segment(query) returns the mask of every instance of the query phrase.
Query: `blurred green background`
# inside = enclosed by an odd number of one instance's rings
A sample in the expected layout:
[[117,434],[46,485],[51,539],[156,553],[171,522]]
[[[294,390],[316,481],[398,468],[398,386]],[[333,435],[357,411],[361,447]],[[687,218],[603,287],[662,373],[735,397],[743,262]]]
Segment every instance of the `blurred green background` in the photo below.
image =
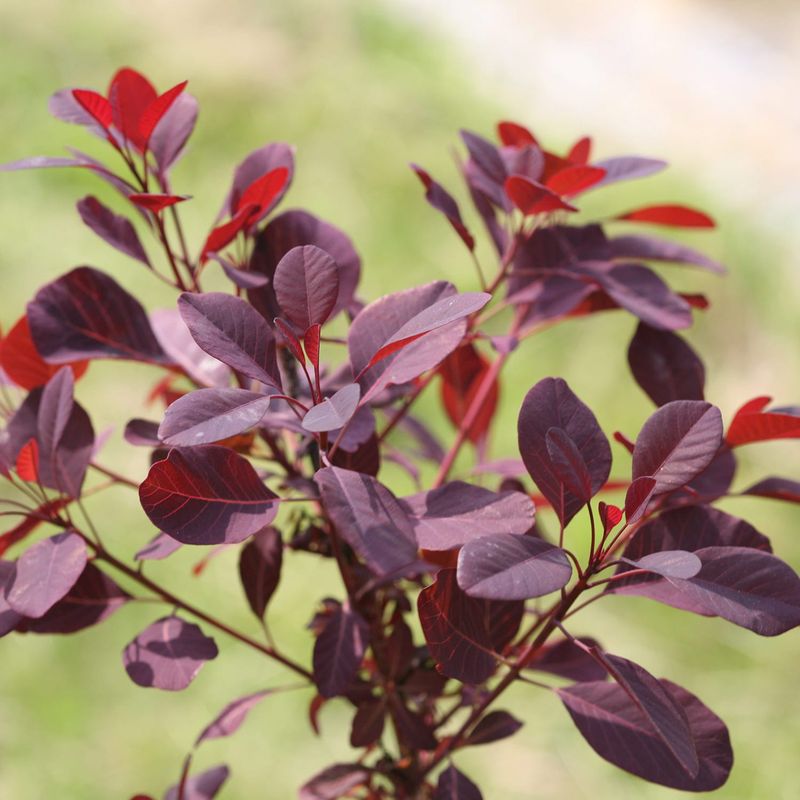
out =
[[[198,248],[227,190],[233,168],[250,150],[275,139],[298,145],[296,181],[283,207],[304,207],[343,228],[353,238],[365,265],[360,295],[367,298],[441,277],[475,289],[473,268],[449,227],[426,203],[407,162],[421,163],[456,193],[475,231],[480,229],[459,185],[451,153],[461,126],[489,134],[498,118],[526,122],[556,150],[593,131],[601,157],[632,149],[671,160],[674,168],[650,180],[610,190],[585,210],[596,214],[650,201],[679,201],[706,207],[720,222],[719,232],[685,237],[731,268],[725,280],[671,266],[662,271],[678,290],[709,292],[713,304],[688,335],[708,364],[708,396],[727,417],[750,396],[771,394],[783,405],[799,401],[796,233],[789,226],[797,186],[785,187],[796,152],[796,115],[776,93],[776,80],[791,81],[780,60],[798,27],[794,7],[776,2],[768,15],[745,3],[611,2],[600,25],[590,2],[568,3],[569,11],[540,2],[429,4],[412,0],[267,3],[252,0],[76,3],[39,0],[25,4],[0,3],[0,161],[61,152],[62,143],[103,153],[85,133],[48,117],[46,98],[62,86],[103,87],[122,64],[140,68],[161,90],[187,77],[202,111],[188,154],[174,172],[175,189],[195,196],[182,210],[191,241]],[[214,634],[223,652],[185,692],[174,695],[139,689],[127,679],[119,652],[145,625],[169,609],[131,604],[106,624],[73,637],[12,636],[0,642],[0,797],[18,800],[127,798],[139,790],[159,796],[177,777],[183,755],[206,722],[232,698],[292,677],[221,635]],[[768,641],[723,622],[692,617],[638,600],[611,598],[578,617],[574,632],[591,631],[606,647],[688,687],[724,718],[731,729],[737,764],[719,798],[788,800],[800,796],[796,635]],[[85,172],[64,170],[3,174],[0,192],[0,324],[7,330],[39,285],[84,262],[105,269],[153,308],[171,306],[175,296],[81,225],[73,203],[90,192],[119,209],[117,199]],[[482,785],[487,800],[582,798],[662,800],[677,793],[638,781],[604,763],[588,749],[555,698],[525,686],[502,703],[527,722],[521,733],[507,742],[459,754],[458,764]],[[635,323],[624,314],[605,314],[547,331],[515,353],[503,386],[503,415],[492,455],[514,455],[516,413],[523,393],[542,376],[560,374],[593,407],[605,429],[634,435],[652,408],[628,374],[624,353]],[[233,771],[224,799],[291,798],[311,772],[348,755],[349,707],[336,701],[323,708],[320,739],[308,731],[306,690],[266,699],[234,738],[205,744],[197,766],[227,762]],[[144,366],[100,362],[77,387],[98,431],[114,427],[100,459],[139,481],[146,467],[143,453],[121,442],[122,422],[135,414],[155,375]],[[339,592],[325,565],[291,553],[269,616],[274,635],[302,661],[309,661],[312,639],[303,628],[324,593]],[[257,636],[238,585],[233,551],[216,558],[199,580],[189,574],[199,552],[181,552],[150,569],[184,596]],[[88,504],[106,539],[119,555],[129,559],[153,534],[132,491],[117,488]],[[799,565],[798,512],[775,502],[731,499],[725,508],[752,520],[791,564]],[[798,475],[800,445],[784,441],[745,450],[737,487],[768,474]],[[381,475],[401,492],[412,489],[399,472]],[[419,410],[440,420],[433,391]],[[615,474],[625,475],[628,456],[617,448]]]

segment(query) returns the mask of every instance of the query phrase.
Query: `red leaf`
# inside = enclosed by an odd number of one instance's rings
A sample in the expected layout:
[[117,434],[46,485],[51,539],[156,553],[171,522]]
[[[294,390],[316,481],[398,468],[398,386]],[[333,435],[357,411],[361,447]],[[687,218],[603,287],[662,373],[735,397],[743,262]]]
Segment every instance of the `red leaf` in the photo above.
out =
[[503,145],[508,146],[514,146],[518,147],[531,144],[538,145],[537,141],[533,134],[525,127],[516,123],[508,121],[503,121],[497,124],[498,135]]
[[267,211],[275,199],[281,192],[285,186],[289,177],[289,170],[285,167],[279,167],[267,173],[254,181],[245,189],[240,198],[236,209],[237,213],[247,206],[252,205],[256,206],[256,215],[260,216]]
[[592,142],[591,138],[587,137],[583,137],[575,143],[568,153],[567,158],[570,161],[576,164],[587,164],[589,160],[591,152]]
[[559,171],[547,180],[546,186],[558,195],[565,196],[573,196],[600,182],[605,176],[606,172],[602,168],[579,165],[574,165]]
[[151,135],[156,126],[185,88],[189,81],[183,81],[159,96],[148,105],[141,117],[139,124],[140,135],[143,143],[143,149],[146,149]]
[[511,175],[504,183],[505,192],[516,207],[527,216],[560,209],[576,211],[576,208],[562,199],[552,190],[546,186],[518,175]]
[[122,135],[140,150],[144,149],[146,140],[141,131],[141,122],[148,108],[157,98],[157,92],[150,82],[137,71],[127,67],[119,70],[114,76],[109,87],[108,98],[110,104],[113,122]]
[[108,129],[112,121],[112,109],[110,104],[107,99],[98,93],[90,90],[75,89],[71,92],[74,98],[103,128]]
[[[472,344],[466,344],[454,351],[444,360],[439,368],[439,372],[442,377],[441,394],[442,403],[450,420],[457,429],[462,423],[484,378],[490,367],[490,363],[480,354]],[[473,424],[467,432],[467,438],[475,444],[487,434],[496,410],[499,397],[499,385],[495,380]]]
[[320,324],[317,323],[311,326],[306,332],[304,336],[304,347],[309,360],[317,371],[319,368],[320,337]]
[[210,253],[217,252],[226,246],[245,228],[252,217],[258,210],[258,206],[252,203],[241,207],[229,221],[213,229],[205,242],[201,255],[201,261],[205,261]]
[[715,228],[715,222],[711,217],[700,211],[680,205],[665,204],[649,206],[634,210],[617,216],[615,219],[649,223],[676,227],[699,228]]
[[17,456],[16,465],[16,470],[19,477],[26,482],[37,482],[39,479],[39,453],[37,441],[32,438],[24,445]]
[[142,193],[134,193],[129,195],[128,199],[136,205],[157,214],[168,207],[192,198],[188,195],[182,195],[160,194],[152,193],[148,194]]
[[[27,317],[23,316],[12,328],[0,344],[0,366],[16,385],[28,390],[44,385],[60,369],[61,365],[49,364],[42,359],[31,337]],[[69,363],[76,380],[83,375],[88,367],[88,361],[74,361]]]
[[280,318],[275,318],[274,323],[281,334],[290,351],[297,361],[302,365],[306,364],[305,356],[299,340],[287,322]]
[[770,397],[759,397],[746,403],[736,414],[731,422],[726,437],[727,443],[732,447],[755,442],[791,438],[800,438],[800,417],[791,414],[776,412],[767,412],[763,410],[770,401]]

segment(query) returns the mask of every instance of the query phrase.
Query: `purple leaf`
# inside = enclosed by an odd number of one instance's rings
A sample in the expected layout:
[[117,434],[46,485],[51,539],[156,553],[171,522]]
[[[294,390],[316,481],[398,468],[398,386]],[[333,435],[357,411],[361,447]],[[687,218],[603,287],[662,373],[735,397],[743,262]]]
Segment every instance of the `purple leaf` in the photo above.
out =
[[452,765],[440,773],[435,791],[432,800],[482,800],[482,795],[478,787]]
[[465,544],[473,539],[495,533],[525,534],[534,524],[534,505],[528,496],[519,492],[506,492],[496,493],[483,488],[459,481],[453,481],[433,490],[400,499],[410,515],[419,546],[428,550],[449,550]]
[[613,238],[609,240],[613,259],[640,259],[680,263],[702,267],[719,274],[725,274],[726,268],[703,254],[680,243],[645,235],[627,235]]
[[572,574],[572,566],[563,550],[535,537],[501,533],[470,540],[459,552],[457,573],[459,586],[471,596],[494,600],[521,600],[545,595],[566,585]]
[[498,148],[482,137],[467,130],[461,130],[460,135],[469,152],[470,157],[475,164],[484,174],[488,178],[495,183],[502,184],[507,176],[505,165],[500,155]]
[[483,683],[495,670],[496,660],[494,653],[502,650],[515,634],[520,622],[523,604],[489,601],[471,597],[459,588],[456,578],[456,569],[443,569],[438,572],[434,583],[422,590],[418,598],[418,613],[429,651],[441,674],[471,684]]
[[27,307],[27,315],[32,337],[39,352],[47,362],[59,364],[87,358],[122,358],[168,365],[169,360],[162,350],[151,329],[146,313],[138,301],[123,289],[110,277],[92,267],[79,267],[41,288]]
[[125,426],[123,434],[125,441],[134,446],[151,447],[157,447],[161,446],[161,441],[158,436],[159,423],[145,419],[135,418],[128,421]]
[[249,461],[226,447],[210,445],[182,450],[172,449],[166,458],[153,464],[139,491],[140,501],[145,512],[154,525],[182,543],[203,545],[240,542],[269,524],[277,513],[278,497],[262,483]]
[[777,636],[800,625],[800,579],[788,565],[771,554],[749,547],[727,547],[707,547],[694,551],[703,566],[695,576],[685,580],[676,578],[641,581],[633,577],[612,588],[615,593],[643,595],[677,608],[708,616],[718,616],[763,636]]
[[155,537],[143,548],[136,553],[134,557],[138,561],[149,560],[161,560],[167,557],[182,547],[182,544],[171,536],[162,532]]
[[554,427],[546,431],[545,440],[547,451],[554,473],[567,490],[584,503],[588,502],[593,495],[591,481],[591,476],[580,452],[575,444],[566,432],[562,428]]
[[457,203],[449,193],[437,182],[432,179],[428,172],[413,163],[411,167],[420,179],[426,190],[425,197],[429,204],[444,215],[448,220],[453,228],[470,251],[474,250],[475,242],[473,237],[464,224]]
[[263,209],[256,221],[267,215],[280,201],[290,186],[294,171],[294,148],[284,143],[277,142],[266,145],[252,152],[240,163],[236,169],[228,203],[229,211],[232,217],[238,209],[243,195],[247,188],[260,178],[279,168],[285,168],[288,173],[283,189],[279,192],[268,206]]
[[702,563],[695,553],[681,550],[665,550],[646,555],[636,561],[625,558],[621,559],[636,568],[646,570],[666,578],[672,578],[687,579],[695,576],[702,567]]
[[325,432],[337,430],[347,424],[356,412],[361,394],[360,386],[355,382],[344,386],[329,398],[325,398],[322,402],[312,407],[304,416],[302,424],[304,429],[313,432]]
[[386,700],[375,698],[360,704],[353,718],[350,737],[350,745],[355,748],[368,747],[378,741],[384,729],[386,710]]
[[351,764],[339,763],[326,768],[317,774],[301,787],[299,794],[299,800],[338,800],[351,790],[364,784],[369,776],[368,770],[359,764]]
[[230,771],[226,765],[219,765],[194,776],[189,777],[185,784],[183,791],[179,797],[179,785],[171,787],[164,796],[164,800],[213,800],[229,777]]
[[204,635],[200,628],[175,616],[168,616],[154,622],[138,635],[124,650],[123,661],[126,671],[133,682],[140,686],[172,691],[182,691],[191,683],[205,662],[214,659],[218,654],[218,649],[213,639]]
[[240,373],[280,390],[281,382],[277,364],[276,344],[274,335],[261,315],[242,299],[221,293],[211,292],[200,295],[187,293],[181,295],[178,302],[179,311],[192,336],[201,349]]
[[337,467],[331,467],[319,470],[314,478],[320,490],[324,506],[337,532],[366,563],[377,576],[388,575],[410,567],[417,562],[417,544],[410,519],[396,498],[386,487],[370,476]]
[[657,159],[629,156],[612,158],[596,162],[592,165],[604,169],[606,173],[602,180],[595,184],[595,188],[622,181],[646,177],[662,170],[667,166],[667,162]]
[[13,583],[7,587],[6,595],[8,603],[15,612],[26,617],[40,618],[68,593],[80,576],[87,562],[86,546],[81,536],[71,532],[65,532],[37,542],[24,552],[17,562]]
[[508,712],[500,710],[491,712],[481,719],[468,735],[465,741],[465,745],[472,746],[491,743],[513,736],[524,724]]
[[635,380],[657,406],[662,406],[673,400],[704,400],[705,369],[703,363],[694,351],[681,337],[669,331],[661,331],[640,323],[628,349],[628,361]]
[[322,325],[329,317],[336,303],[339,288],[338,267],[332,256],[312,244],[293,248],[281,259],[276,268],[273,279],[273,287],[282,315],[303,332],[316,324]]
[[239,573],[241,582],[250,607],[257,618],[263,618],[268,604],[280,580],[283,551],[283,543],[279,531],[272,527],[268,527],[256,533],[241,551],[239,561]]
[[[536,660],[529,665],[530,669],[546,672],[573,681],[582,682],[606,680],[607,672],[604,667],[583,648],[579,646],[571,639],[565,639],[554,644],[545,646],[540,652]],[[589,648],[598,647],[598,643],[593,639],[581,636],[580,641]]]
[[652,414],[645,423],[637,438],[632,459],[633,477],[652,476],[656,481],[655,495],[681,488],[703,471],[713,459],[722,443],[723,429],[720,411],[710,404],[702,401],[681,400],[668,403]]
[[172,104],[157,123],[150,137],[148,146],[154,157],[162,175],[166,174],[169,169],[181,156],[187,141],[194,129],[198,113],[198,105],[197,100],[185,91],[173,100]]
[[359,668],[369,641],[369,627],[360,615],[347,605],[338,607],[327,621],[324,628],[316,639],[313,655],[313,666],[314,680],[322,697],[330,698],[343,694],[354,679]]
[[582,683],[556,690],[578,729],[592,748],[605,760],[648,781],[687,791],[712,791],[724,784],[732,767],[733,757],[727,730],[723,722],[693,695],[663,678],[658,683],[685,712],[697,756],[699,769],[693,777],[682,767],[662,738],[658,736],[651,722],[622,686],[616,683],[598,682]]
[[[330,255],[337,264],[339,285],[337,301],[331,316],[351,307],[360,275],[360,259],[350,239],[336,227],[313,216],[305,211],[290,210],[272,219],[257,239],[250,265],[251,270],[272,279],[279,261],[295,246],[315,245]],[[268,285],[248,292],[248,299],[264,317],[271,320],[280,313],[272,286]]]
[[93,196],[87,196],[78,202],[77,209],[84,223],[101,238],[114,248],[149,267],[150,262],[133,225],[127,218],[114,213]]
[[179,398],[169,405],[158,431],[159,438],[167,445],[177,447],[189,447],[211,443],[241,434],[257,426],[269,408],[271,396],[256,392],[234,388],[209,388],[195,390]]
[[208,256],[213,260],[219,263],[227,277],[238,287],[244,289],[255,289],[263,287],[270,283],[270,279],[266,276],[248,269],[244,269],[233,266],[228,260],[218,254],[215,253]]
[[195,747],[208,740],[227,737],[235,733],[240,727],[251,710],[268,695],[273,694],[272,690],[264,690],[237,699],[228,704],[201,733],[195,741]]
[[40,470],[42,462],[46,462],[61,491],[74,496],[78,495],[84,474],[77,475],[74,486],[70,473],[62,469],[59,447],[74,406],[74,379],[72,370],[69,366],[61,367],[43,388],[37,416],[37,423]]
[[656,480],[649,476],[642,476],[633,480],[628,488],[625,499],[625,505],[626,521],[628,525],[632,525],[639,521],[645,514],[647,510],[648,504],[655,491],[656,485]]
[[14,562],[10,561],[0,560],[0,637],[4,636],[16,629],[18,624],[24,619],[23,615],[18,613],[12,609],[7,600],[7,593],[14,581],[16,566]]
[[43,168],[78,167],[87,166],[82,160],[68,157],[57,157],[35,156],[0,165],[0,172],[5,172]]
[[777,477],[770,477],[758,482],[741,493],[743,494],[778,499],[794,503],[800,503],[800,482],[790,480],[785,478]]
[[546,378],[535,385],[526,395],[521,408],[518,421],[518,436],[520,453],[527,469],[537,486],[559,515],[562,525],[566,526],[585,503],[564,485],[547,451],[546,436],[550,428],[561,428],[576,446],[591,477],[591,494],[597,493],[607,480],[611,464],[611,453],[608,441],[600,429],[595,417],[586,405],[581,402],[562,379]]
[[122,605],[130,600],[130,595],[122,589],[111,578],[88,561],[77,580],[67,593],[40,618],[25,620],[23,629],[27,632],[42,634],[71,634],[92,626],[101,622],[110,616]]

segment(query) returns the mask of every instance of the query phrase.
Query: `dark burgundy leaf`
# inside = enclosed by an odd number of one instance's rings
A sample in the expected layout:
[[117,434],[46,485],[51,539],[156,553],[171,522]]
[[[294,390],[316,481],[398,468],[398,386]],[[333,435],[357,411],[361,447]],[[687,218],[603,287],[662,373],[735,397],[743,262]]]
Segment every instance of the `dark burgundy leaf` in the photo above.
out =
[[181,155],[188,140],[195,126],[198,113],[198,103],[194,97],[184,92],[179,95],[157,123],[149,139],[149,149],[155,159],[161,174],[165,174]]
[[9,604],[6,595],[14,580],[16,567],[15,563],[11,561],[0,560],[0,637],[4,636],[16,629],[18,624],[24,619],[24,615],[17,613]]
[[502,184],[506,177],[506,170],[497,148],[485,139],[469,131],[461,130],[460,135],[469,152],[470,157],[477,167],[493,182]]
[[161,560],[167,557],[182,547],[182,544],[172,537],[164,533],[160,533],[143,548],[136,553],[134,557],[137,560]]
[[646,513],[648,504],[655,491],[657,483],[654,477],[648,476],[642,476],[633,480],[628,488],[625,499],[625,506],[626,524],[632,525],[639,521]]
[[426,189],[425,197],[429,204],[442,213],[447,219],[469,250],[474,250],[475,242],[473,237],[464,224],[457,203],[449,193],[437,182],[432,179],[428,172],[413,163],[411,167],[417,175]]
[[250,607],[257,618],[263,618],[268,604],[280,580],[283,551],[283,543],[279,531],[272,527],[268,527],[256,533],[241,551],[239,562],[239,573],[241,582]]
[[217,795],[229,776],[231,770],[225,765],[219,765],[203,772],[198,775],[189,777],[185,784],[183,791],[179,797],[179,786],[174,786],[169,789],[164,797],[164,800],[213,800]]
[[432,800],[482,800],[482,795],[478,787],[463,774],[451,765],[440,774]]
[[704,400],[705,369],[702,361],[687,343],[678,335],[669,331],[658,330],[641,322],[628,348],[628,361],[635,380],[658,407],[674,400]]
[[85,565],[81,575],[67,593],[40,618],[25,620],[24,631],[42,634],[67,634],[74,633],[99,623],[109,617],[122,605],[130,600],[130,595],[90,562]]
[[393,494],[379,482],[370,476],[338,467],[330,467],[318,471],[315,478],[320,490],[324,506],[337,532],[367,564],[372,571],[379,576],[388,575],[411,567],[417,562],[417,544],[410,518]]
[[150,262],[133,225],[127,218],[114,213],[93,196],[87,196],[78,202],[77,207],[83,222],[100,237],[114,248],[150,267]]
[[369,629],[367,624],[357,612],[346,605],[336,609],[317,638],[314,649],[313,658],[314,680],[322,697],[331,698],[344,693],[354,679],[359,668],[369,640]]
[[572,566],[563,550],[535,537],[501,533],[474,539],[466,543],[459,553],[457,574],[459,586],[471,596],[494,600],[521,600],[544,595],[561,588],[566,585],[572,574]]
[[270,279],[266,276],[260,273],[256,273],[249,269],[244,269],[233,266],[227,259],[217,254],[213,254],[210,258],[220,264],[227,277],[238,287],[244,289],[255,289],[263,287],[270,283]]
[[270,523],[277,513],[278,497],[263,484],[249,461],[226,447],[211,445],[181,450],[171,449],[166,459],[154,463],[139,490],[140,503],[154,525],[182,543],[203,545],[240,542]]
[[27,315],[32,337],[40,354],[51,363],[61,364],[85,358],[119,358],[166,364],[169,360],[155,338],[144,310],[138,301],[123,289],[110,277],[92,267],[78,267],[60,278],[44,286],[27,306]]
[[537,486],[559,514],[562,524],[566,526],[585,502],[564,487],[547,451],[546,434],[552,428],[561,428],[576,446],[591,477],[591,490],[594,495],[606,483],[612,462],[610,447],[593,414],[574,394],[562,379],[546,378],[535,385],[527,394],[522,405],[518,421],[518,433],[519,449],[526,467]]
[[727,730],[723,722],[693,695],[663,678],[658,683],[684,711],[697,754],[699,770],[693,777],[683,769],[668,747],[656,733],[650,721],[622,686],[614,683],[600,682],[580,683],[556,690],[578,729],[598,755],[615,765],[648,781],[687,791],[712,791],[724,784],[732,767],[733,757]]
[[758,482],[742,492],[742,494],[778,499],[794,503],[800,503],[800,482],[778,477],[770,477]]
[[491,712],[481,719],[468,735],[465,741],[466,745],[471,746],[492,743],[510,737],[522,727],[523,723],[508,712],[500,710]]
[[406,747],[414,751],[435,750],[439,743],[434,735],[432,723],[426,720],[424,714],[409,709],[395,696],[389,696],[389,702],[390,710],[399,741]]
[[161,446],[161,441],[158,436],[159,423],[145,419],[135,418],[127,422],[124,429],[123,436],[126,442],[135,446],[153,447],[157,447]]
[[[583,648],[579,646],[571,639],[565,639],[554,644],[545,646],[540,652],[535,661],[530,664],[529,668],[549,673],[573,681],[581,682],[606,680],[607,672],[604,667]],[[598,647],[598,643],[593,639],[586,637],[581,637],[580,641],[588,647]]]
[[595,162],[594,166],[605,170],[605,175],[597,186],[604,186],[621,181],[646,177],[662,170],[667,166],[667,162],[656,159],[631,156],[613,158]]
[[265,690],[238,698],[227,705],[201,733],[195,741],[195,748],[205,741],[231,736],[238,730],[251,710],[268,695],[272,694],[272,690]]
[[332,465],[374,477],[379,473],[381,462],[381,454],[377,435],[373,434],[365,443],[361,445],[353,452],[349,452],[341,446],[337,450],[332,459]]
[[[562,428],[554,427],[546,431],[545,440],[547,451],[553,471],[560,481],[568,491],[583,503],[587,503],[593,495],[591,476],[580,452],[568,434]],[[559,510],[559,516],[563,518],[564,512]]]
[[281,259],[276,268],[273,279],[273,287],[278,304],[284,316],[301,331],[305,332],[313,325],[322,324],[328,319],[336,303],[339,289],[338,270],[336,263],[330,255],[314,245],[306,245],[293,248]]
[[303,418],[303,428],[312,432],[324,432],[338,430],[350,421],[357,409],[361,393],[360,386],[356,383],[351,383],[341,388],[333,395],[310,409]]
[[637,569],[646,570],[666,578],[672,578],[687,579],[695,576],[702,567],[702,563],[695,553],[682,550],[666,550],[646,555],[635,561],[623,558],[625,562]]
[[299,800],[339,800],[352,789],[362,785],[367,779],[369,775],[368,771],[359,764],[351,764],[339,763],[328,767],[316,775],[301,787],[299,794]]
[[243,374],[277,389],[281,388],[280,374],[278,370],[275,337],[264,319],[245,300],[222,293],[211,292],[200,295],[187,293],[181,295],[178,302],[179,311],[192,336],[201,349]]
[[37,417],[39,467],[37,473],[41,470],[42,461],[48,466],[60,489],[64,492],[76,496],[79,492],[79,486],[83,479],[83,473],[75,477],[74,485],[68,472],[64,471],[61,464],[60,444],[74,407],[74,382],[72,370],[65,365],[48,382],[42,390]]
[[6,596],[9,605],[17,613],[27,617],[40,618],[68,593],[80,576],[87,562],[86,546],[82,537],[72,532],[64,532],[36,542],[18,559],[13,583],[7,587]]
[[639,235],[615,237],[609,240],[612,255],[613,259],[640,259],[679,263],[702,267],[718,274],[726,273],[725,267],[701,253],[680,243],[649,236]]
[[714,458],[722,442],[722,421],[719,409],[704,401],[678,400],[666,404],[651,415],[642,428],[636,441],[632,462],[633,477],[651,476],[656,479],[655,494],[661,494],[682,487],[703,471]]
[[177,447],[188,447],[211,443],[241,434],[257,426],[269,408],[271,396],[238,388],[210,388],[195,390],[179,398],[168,407],[158,430],[159,438],[167,445]]
[[708,466],[683,489],[670,497],[670,502],[680,499],[681,495],[685,495],[684,500],[691,503],[708,503],[728,493],[735,474],[737,465],[735,456],[728,446],[723,443],[719,450]]
[[675,227],[698,228],[712,228],[716,226],[713,219],[703,212],[685,206],[669,205],[654,205],[641,208],[618,215],[616,219]]
[[138,635],[124,650],[123,661],[126,671],[133,682],[140,686],[157,688],[170,691],[178,691],[186,688],[193,680],[205,662],[214,659],[218,654],[218,649],[213,639],[204,635],[200,628],[176,616],[168,616],[154,622]]
[[410,514],[419,546],[430,551],[447,550],[458,547],[475,538],[495,533],[524,534],[534,524],[534,505],[528,496],[519,492],[506,492],[496,493],[483,488],[459,481],[453,481],[433,490],[402,498],[400,502]]
[[383,731],[386,711],[385,701],[379,698],[375,698],[360,704],[353,719],[350,737],[350,743],[353,748],[369,747],[379,739]]

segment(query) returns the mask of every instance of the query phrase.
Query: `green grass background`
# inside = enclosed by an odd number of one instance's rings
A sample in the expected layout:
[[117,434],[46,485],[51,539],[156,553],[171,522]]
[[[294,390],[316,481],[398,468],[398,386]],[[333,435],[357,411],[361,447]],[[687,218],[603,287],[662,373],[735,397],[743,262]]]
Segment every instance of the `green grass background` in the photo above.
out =
[[[361,294],[365,299],[439,277],[475,289],[472,265],[446,223],[425,204],[408,161],[420,163],[455,191],[469,213],[450,153],[460,126],[488,133],[497,119],[511,117],[530,124],[556,149],[590,131],[565,130],[533,97],[514,109],[475,89],[474,66],[446,42],[400,20],[374,1],[262,3],[255,0],[76,3],[40,1],[0,6],[0,162],[35,154],[59,154],[62,142],[100,154],[104,149],[82,132],[48,117],[46,98],[61,86],[104,86],[116,68],[127,63],[147,73],[161,90],[187,77],[202,111],[188,154],[174,172],[175,188],[195,196],[182,210],[191,241],[198,247],[227,190],[233,166],[252,149],[275,139],[298,145],[296,181],[283,207],[305,207],[349,232],[364,260]],[[206,722],[231,699],[266,686],[282,684],[292,677],[226,637],[214,634],[222,652],[185,692],[172,695],[135,687],[119,662],[122,647],[166,608],[131,603],[106,624],[72,637],[11,636],[0,642],[0,797],[18,800],[127,798],[139,790],[159,795],[177,777],[183,755]],[[593,632],[610,651],[627,656],[693,690],[729,723],[736,754],[733,777],[717,795],[728,800],[791,799],[800,793],[796,762],[800,738],[796,699],[797,636],[768,641],[718,620],[696,618],[638,600],[613,598],[593,606],[575,622],[575,632]],[[708,396],[728,417],[745,399],[768,392],[785,404],[799,399],[796,297],[786,290],[786,245],[681,170],[679,154],[665,153],[677,166],[650,181],[609,190],[587,213],[667,198],[706,206],[720,221],[720,232],[686,239],[729,264],[728,279],[665,267],[676,289],[709,292],[714,303],[688,335],[708,363]],[[77,218],[74,201],[92,192],[119,209],[117,199],[85,172],[64,170],[4,174],[0,183],[0,322],[7,330],[38,286],[81,263],[105,269],[153,308],[173,305],[175,295],[94,236]],[[677,793],[642,783],[600,761],[586,746],[555,698],[523,686],[501,703],[526,721],[522,733],[506,742],[462,753],[456,761],[482,785],[487,800],[582,798],[662,800]],[[516,413],[525,390],[545,375],[562,375],[595,410],[604,428],[634,435],[652,408],[628,374],[624,353],[635,323],[617,312],[571,323],[529,340],[514,356],[503,384],[501,419],[492,454],[514,455]],[[349,707],[336,701],[323,708],[319,739],[310,733],[305,715],[310,693],[304,690],[264,700],[236,737],[204,745],[196,764],[229,763],[234,774],[221,796],[233,800],[294,797],[299,784],[316,769],[348,756]],[[78,398],[91,411],[97,432],[115,426],[101,459],[136,479],[145,474],[144,454],[121,442],[122,422],[137,413],[155,373],[138,365],[100,362],[78,386]],[[291,553],[269,616],[274,635],[300,661],[309,661],[312,638],[303,627],[323,595],[341,593],[326,564]],[[181,552],[150,570],[188,599],[258,636],[238,586],[233,551],[216,559],[200,580],[189,576],[197,551]],[[91,500],[90,512],[115,552],[128,559],[154,534],[132,491],[119,488]],[[800,565],[796,510],[777,503],[735,499],[725,507],[754,521],[787,560]],[[797,444],[777,443],[749,448],[737,485],[776,471],[798,474]],[[446,431],[433,391],[420,404],[420,411]],[[400,491],[411,489],[402,475],[389,469],[383,477]],[[625,475],[628,457],[617,447],[615,474]],[[613,142],[599,142],[601,154],[614,155]],[[482,243],[481,258],[489,265],[491,251]]]

